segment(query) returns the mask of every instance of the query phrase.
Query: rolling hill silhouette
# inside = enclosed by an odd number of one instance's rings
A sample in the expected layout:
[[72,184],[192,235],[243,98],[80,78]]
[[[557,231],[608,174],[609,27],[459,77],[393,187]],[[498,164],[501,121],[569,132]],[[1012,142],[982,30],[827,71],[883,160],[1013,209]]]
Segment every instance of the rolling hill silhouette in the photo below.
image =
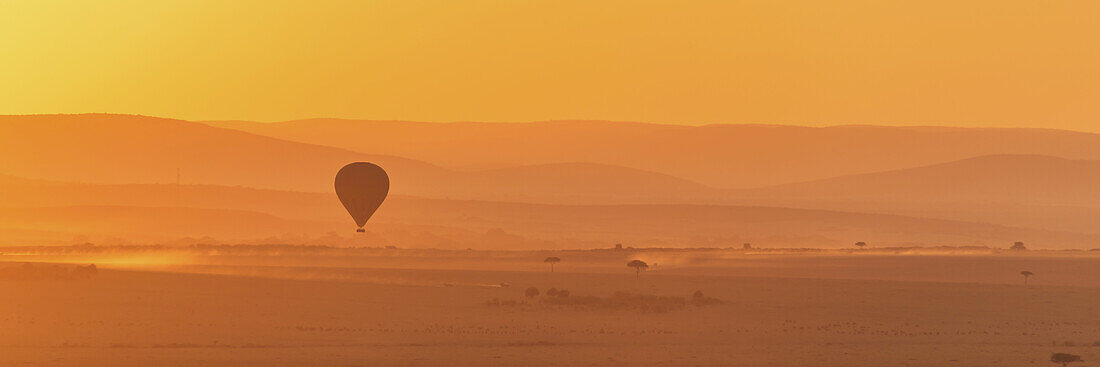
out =
[[5,174],[39,179],[104,183],[170,183],[176,181],[177,167],[181,172],[186,183],[209,183],[295,190],[326,191],[331,189],[333,172],[350,161],[367,160],[386,165],[396,180],[410,181],[405,186],[438,179],[446,170],[422,162],[390,156],[362,154],[339,149],[281,140],[179,120],[127,115],[86,114],[70,115],[0,116],[0,166]]
[[182,237],[213,237],[223,241],[248,241],[252,243],[280,243],[327,236],[325,244],[397,245],[450,248],[514,248],[605,247],[618,241],[638,246],[738,246],[745,241],[761,246],[847,246],[858,239],[880,245],[985,245],[1001,247],[1019,239],[1045,247],[1086,247],[1100,240],[1100,236],[958,221],[836,211],[750,206],[708,205],[554,205],[464,200],[429,199],[397,195],[387,200],[369,225],[369,242],[352,242],[351,231],[354,227],[333,194],[281,191],[222,186],[145,184],[105,185],[76,184],[7,178],[0,181],[0,198],[6,203],[0,210],[4,228],[0,241],[11,244],[65,243],[78,236],[131,238],[135,241],[168,241]]
[[1100,206],[1100,160],[1075,160],[1039,155],[992,155],[927,166],[819,180],[746,191],[752,196],[791,200],[808,199],[904,202],[908,201],[929,202],[987,203],[992,202],[1046,205]]
[[866,212],[890,213],[986,222],[1092,233],[1100,232],[1095,225],[1100,217],[1100,160],[1075,160],[1039,155],[995,155],[978,157],[928,166],[849,176],[748,190],[737,190],[738,203]]
[[717,190],[672,176],[635,169],[585,163],[566,163],[504,168],[480,171],[457,171],[414,160],[392,156],[366,154],[328,147],[288,141],[185,121],[129,115],[77,115],[0,116],[0,166],[5,174],[51,180],[99,183],[175,183],[178,167],[184,183],[231,185],[298,191],[330,192],[334,173],[347,162],[370,161],[383,166],[391,176],[393,193],[428,197],[545,202],[602,203],[700,201],[714,197]]
[[487,168],[549,163],[582,162],[614,165],[668,174],[719,188],[750,188],[928,165],[986,155],[1011,154],[1040,154],[1075,159],[1100,159],[1100,135],[1073,131],[1042,129],[850,126],[820,128],[766,125],[722,125],[688,126],[599,121],[559,121],[524,123],[437,123],[324,119],[312,119],[274,123],[260,123],[235,121],[206,123],[278,138],[417,159],[449,167]]
[[[993,155],[935,164],[751,189],[719,189],[665,174],[599,163],[549,163],[467,171],[455,170],[396,156],[365,154],[342,149],[283,140],[186,121],[137,116],[92,114],[80,115],[0,116],[0,173],[60,181],[79,181],[112,185],[84,185],[77,191],[68,185],[0,175],[2,207],[85,206],[190,207],[251,211],[293,220],[343,221],[347,218],[331,195],[333,173],[346,162],[364,160],[381,163],[390,173],[395,197],[409,196],[442,199],[440,206],[458,199],[469,203],[500,201],[582,205],[633,204],[702,204],[770,207],[872,213],[998,224],[1006,226],[1079,233],[1100,233],[1094,224],[1100,220],[1100,196],[1094,188],[1100,181],[1100,161],[1076,160],[1036,155]],[[1086,155],[1089,150],[1072,142],[1094,135],[1052,130],[844,127],[823,129],[749,126],[715,126],[708,129],[797,131],[819,140],[822,131],[886,134],[881,131],[919,136],[989,135],[975,145],[995,148],[1027,131],[1046,143],[1020,143],[1035,149],[1067,142],[1061,151]],[[638,140],[655,133],[673,131],[670,141],[681,141],[680,135],[694,135],[703,128],[607,122],[585,123],[536,123],[534,129],[548,129],[562,137],[581,131],[593,131],[593,140],[625,129],[623,140]],[[450,134],[470,126],[496,131],[495,124],[464,123],[452,124],[411,123],[411,128],[424,129],[424,137],[401,136],[398,141],[424,141],[445,146]],[[684,165],[708,165],[720,171],[729,165],[718,157],[683,158]],[[555,148],[566,157],[596,141],[578,136],[576,144]],[[377,124],[403,132],[410,131],[399,123],[338,121],[349,126]],[[466,150],[482,152],[498,151],[490,133],[482,148]],[[524,125],[502,124],[501,131],[528,131]],[[182,189],[173,184],[177,166],[183,174]],[[805,154],[804,149],[788,146],[785,156]],[[34,204],[34,197],[55,197],[54,202]],[[412,223],[422,223],[425,213],[414,213]],[[533,146],[548,138],[532,135]],[[256,187],[260,190],[239,190],[230,186]],[[76,200],[77,196],[96,197],[103,200]],[[763,156],[752,162],[775,161]],[[504,149],[496,155],[511,159]],[[369,142],[375,137],[359,133]],[[635,153],[624,151],[616,154],[628,156]],[[507,217],[498,213],[489,218]]]

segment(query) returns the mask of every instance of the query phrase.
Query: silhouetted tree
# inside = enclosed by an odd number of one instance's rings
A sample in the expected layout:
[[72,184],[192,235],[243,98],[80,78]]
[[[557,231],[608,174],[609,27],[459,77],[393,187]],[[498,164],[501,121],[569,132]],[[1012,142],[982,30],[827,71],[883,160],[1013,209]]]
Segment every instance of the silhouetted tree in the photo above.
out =
[[1026,288],[1028,284],[1028,278],[1033,275],[1035,274],[1029,271],[1023,271],[1019,273],[1024,277],[1024,284]]
[[1050,359],[1051,362],[1056,363],[1061,363],[1063,367],[1067,366],[1069,363],[1078,362],[1083,362],[1080,356],[1064,353],[1053,353]]
[[620,250],[623,249],[623,245],[621,243],[617,243],[616,245],[615,243],[615,248],[616,250]]
[[743,245],[743,249],[747,250],[752,248],[752,247],[751,243],[744,243]]
[[700,291],[702,290],[696,290],[693,294],[692,298],[697,300],[705,298],[704,293]]
[[557,257],[547,257],[544,261],[545,263],[549,263],[551,272],[554,272],[554,265],[559,262],[561,261],[561,259]]
[[559,292],[556,288],[550,288],[545,292],[546,296],[553,297],[557,296]]
[[530,287],[525,290],[525,296],[529,298],[533,298],[538,296],[540,294],[538,289],[535,287]]
[[640,272],[648,268],[649,267],[647,263],[641,260],[631,260],[627,265],[628,267],[633,268],[636,270],[636,277],[640,276]]
[[861,249],[865,247],[867,244],[865,242],[859,241],[861,242],[856,242],[855,245],[856,246]]
[[1009,248],[1012,250],[1027,250],[1023,242],[1019,241],[1017,241]]

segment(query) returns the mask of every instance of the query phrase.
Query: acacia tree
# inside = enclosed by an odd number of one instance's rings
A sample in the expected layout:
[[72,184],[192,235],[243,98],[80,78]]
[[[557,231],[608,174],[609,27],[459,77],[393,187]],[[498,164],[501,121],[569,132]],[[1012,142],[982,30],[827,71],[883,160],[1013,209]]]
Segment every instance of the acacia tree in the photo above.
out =
[[554,272],[554,265],[562,260],[558,257],[547,257],[544,261],[545,263],[549,263],[551,272]]
[[649,267],[647,263],[641,260],[636,259],[628,262],[627,266],[636,270],[636,277],[640,276],[640,272],[647,269]]
[[1027,249],[1022,241],[1017,241],[1009,248],[1012,250],[1027,250]]
[[856,246],[861,249],[865,247],[867,244],[865,242],[859,241],[861,242],[856,242],[855,245]]
[[1024,277],[1024,284],[1026,288],[1028,284],[1028,278],[1033,275],[1035,274],[1026,270],[1019,273]]
[[1080,356],[1064,353],[1055,353],[1051,355],[1050,361],[1054,363],[1061,363],[1063,367],[1067,366],[1069,363],[1078,362],[1083,362]]

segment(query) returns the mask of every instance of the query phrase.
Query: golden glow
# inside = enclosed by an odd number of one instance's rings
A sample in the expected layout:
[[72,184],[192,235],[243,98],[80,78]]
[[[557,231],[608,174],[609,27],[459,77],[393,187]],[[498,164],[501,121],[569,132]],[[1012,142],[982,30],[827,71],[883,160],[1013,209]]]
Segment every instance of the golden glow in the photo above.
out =
[[284,120],[317,116],[441,121],[464,120],[502,121],[580,118],[693,123],[718,122],[940,124],[971,126],[1034,126],[1100,131],[1100,49],[1092,45],[1100,34],[1100,2],[1008,0],[968,1],[560,1],[96,1],[2,1],[0,8],[0,114],[102,112],[136,113],[190,119]]
[[151,269],[190,265],[195,263],[193,255],[169,252],[162,252],[136,255],[132,254],[74,254],[64,255],[42,254],[32,251],[20,253],[4,253],[0,259],[2,263],[36,263],[59,264],[75,264],[80,265],[93,263],[102,268],[123,269]]

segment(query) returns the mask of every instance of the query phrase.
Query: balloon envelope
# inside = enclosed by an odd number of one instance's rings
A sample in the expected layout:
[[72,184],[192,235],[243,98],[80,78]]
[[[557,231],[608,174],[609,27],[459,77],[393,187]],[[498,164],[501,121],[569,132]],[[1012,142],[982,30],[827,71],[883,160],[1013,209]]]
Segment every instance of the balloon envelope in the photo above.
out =
[[335,178],[335,190],[338,197],[358,226],[362,228],[382,203],[387,195],[389,187],[389,178],[385,171],[380,167],[374,164],[366,162],[356,162],[347,165],[340,169]]

